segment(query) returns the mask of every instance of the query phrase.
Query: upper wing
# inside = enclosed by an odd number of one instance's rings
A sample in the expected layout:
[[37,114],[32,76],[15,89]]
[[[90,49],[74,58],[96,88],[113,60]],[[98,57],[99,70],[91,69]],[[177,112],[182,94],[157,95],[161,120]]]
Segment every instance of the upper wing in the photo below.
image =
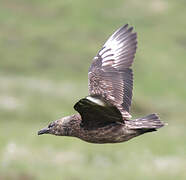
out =
[[92,128],[102,127],[106,125],[111,123],[116,122],[124,123],[120,111],[114,106],[101,97],[99,96],[87,96],[87,97],[80,100],[74,105],[74,109],[79,112],[82,118],[81,125],[82,126],[85,128],[89,128],[94,129]]
[[131,117],[129,113],[129,109],[131,104],[133,84],[133,74],[131,69],[129,68],[132,64],[135,54],[137,46],[136,33],[132,32],[133,28],[128,28],[127,24],[116,31],[106,42],[103,47],[98,53],[89,69],[88,77],[89,79],[89,91],[90,95],[99,94],[118,108],[124,117]]

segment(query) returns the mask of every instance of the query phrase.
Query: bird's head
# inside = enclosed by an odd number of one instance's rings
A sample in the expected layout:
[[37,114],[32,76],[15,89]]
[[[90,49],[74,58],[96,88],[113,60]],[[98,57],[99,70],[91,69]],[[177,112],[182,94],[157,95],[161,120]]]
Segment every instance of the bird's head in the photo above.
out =
[[68,136],[71,130],[71,123],[70,123],[72,119],[71,116],[66,116],[68,117],[64,117],[58,120],[52,122],[46,127],[38,131],[38,135],[47,134],[49,134],[61,136]]

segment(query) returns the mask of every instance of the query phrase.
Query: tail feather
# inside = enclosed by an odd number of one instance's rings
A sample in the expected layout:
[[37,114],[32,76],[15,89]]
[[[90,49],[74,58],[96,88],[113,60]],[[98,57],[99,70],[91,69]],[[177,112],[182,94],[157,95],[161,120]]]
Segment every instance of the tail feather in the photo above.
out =
[[148,115],[144,117],[133,120],[128,120],[127,122],[127,126],[128,124],[129,128],[134,129],[142,129],[146,131],[147,132],[155,131],[155,130],[160,128],[164,126],[165,124],[161,121],[160,120],[158,115],[156,114],[152,114]]

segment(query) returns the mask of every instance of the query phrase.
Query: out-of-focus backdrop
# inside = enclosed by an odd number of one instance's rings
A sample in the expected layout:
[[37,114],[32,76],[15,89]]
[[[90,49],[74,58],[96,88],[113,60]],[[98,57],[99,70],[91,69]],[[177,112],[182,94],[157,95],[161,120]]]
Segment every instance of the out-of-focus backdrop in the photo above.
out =
[[[122,179],[141,180],[173,180],[177,179],[182,180],[186,179],[186,116],[185,112],[186,104],[186,1],[164,0],[101,0],[88,1],[84,0],[34,0],[30,1],[20,0],[7,0],[1,2],[0,9],[0,180],[92,180],[98,179],[105,180]],[[131,24],[138,34],[138,49],[133,67],[134,71],[134,85],[132,111],[133,117],[146,115],[154,112],[158,112],[162,120],[170,124],[154,133],[145,134],[126,143],[116,144],[98,145],[86,143],[78,139],[66,137],[58,137],[47,135],[37,137],[37,131],[53,120],[74,113],[73,104],[81,98],[88,94],[87,85],[87,72],[91,61],[107,38],[118,28],[127,23]]]

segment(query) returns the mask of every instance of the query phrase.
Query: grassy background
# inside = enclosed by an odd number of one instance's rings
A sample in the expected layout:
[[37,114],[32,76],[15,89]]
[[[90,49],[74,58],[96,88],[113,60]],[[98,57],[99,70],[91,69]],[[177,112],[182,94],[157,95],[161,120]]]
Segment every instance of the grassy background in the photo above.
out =
[[[124,0],[105,0],[99,1],[73,0],[31,0],[1,1],[0,12],[0,145],[0,180],[59,180],[92,180],[96,179],[109,180],[115,179],[120,180],[126,179],[137,180],[173,180],[177,179],[181,180],[186,178],[186,145],[185,141],[186,137],[185,129],[186,125],[185,111],[186,107],[186,85],[185,81],[186,71],[186,25],[185,21],[186,13],[186,2],[182,0],[177,1],[173,0]],[[170,124],[157,132],[141,136],[125,143],[117,144],[99,145],[89,144],[74,138],[49,136],[49,135],[38,137],[36,132],[51,121],[63,116],[74,113],[72,106],[78,99],[87,95],[87,71],[92,59],[110,34],[125,23],[133,25],[138,33],[138,48],[133,68],[135,75],[132,111],[133,116],[143,116],[153,112],[158,112],[162,120]]]

